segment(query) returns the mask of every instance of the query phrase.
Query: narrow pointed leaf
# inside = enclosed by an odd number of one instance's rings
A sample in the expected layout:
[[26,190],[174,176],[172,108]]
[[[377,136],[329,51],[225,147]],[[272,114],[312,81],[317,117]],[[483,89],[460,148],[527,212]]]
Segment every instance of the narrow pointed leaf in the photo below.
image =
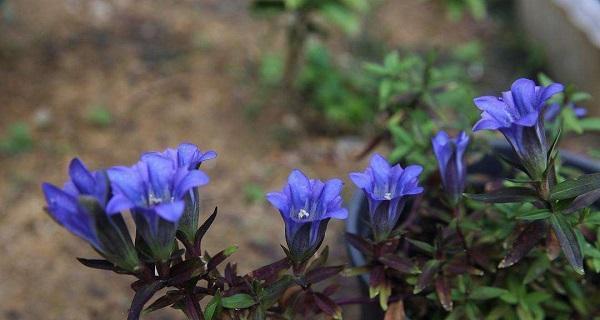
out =
[[508,187],[495,190],[487,193],[481,194],[463,194],[468,198],[478,201],[493,203],[502,203],[525,202],[531,202],[539,199],[535,190],[527,187]]
[[386,312],[384,318],[384,320],[403,320],[407,319],[405,314],[404,305],[402,300],[400,300],[390,304],[387,311]]
[[153,302],[153,303],[144,310],[144,313],[151,313],[151,312],[159,310],[172,305],[178,302],[184,298],[185,296],[182,294],[167,294],[162,297]]
[[346,239],[350,245],[363,253],[363,254],[368,255],[372,254],[373,247],[368,241],[361,237],[350,233],[346,233]]
[[323,294],[319,293],[314,293],[314,300],[318,308],[324,313],[334,319],[342,319],[341,308],[332,300],[328,297]]
[[575,198],[571,203],[562,213],[571,213],[590,206],[600,199],[600,188],[580,195]]
[[433,254],[434,252],[434,247],[428,243],[416,240],[410,239],[407,238],[406,240],[418,248],[428,253]]
[[306,281],[310,284],[314,284],[332,277],[340,273],[344,268],[344,266],[330,266],[326,267],[322,267],[309,271],[306,275]]
[[545,209],[536,209],[530,211],[519,214],[519,215],[515,217],[520,220],[527,220],[531,221],[536,220],[542,220],[548,218],[552,214],[549,210]]
[[499,297],[508,292],[506,291],[508,290],[504,289],[495,287],[484,286],[480,286],[482,287],[477,287],[469,294],[469,298],[475,300],[487,300]]
[[560,243],[562,251],[569,262],[576,272],[580,274],[584,274],[583,259],[582,253],[578,242],[574,232],[563,216],[559,214],[553,214],[550,219],[553,229]]
[[414,265],[410,259],[404,258],[397,255],[391,254],[387,254],[379,258],[379,261],[391,268],[400,272],[405,273],[418,273],[418,268]]
[[214,257],[210,258],[206,268],[208,272],[209,271],[213,270],[220,264],[228,257],[237,251],[238,246],[231,246],[216,254]]
[[451,311],[453,307],[453,303],[451,297],[451,290],[447,278],[443,276],[438,276],[435,281],[436,294],[437,294],[439,302],[446,311]]
[[422,272],[417,280],[413,293],[416,294],[420,293],[420,292],[431,284],[435,275],[438,271],[440,266],[440,261],[436,260],[429,260],[425,265],[422,270]]
[[205,320],[209,320],[218,319],[221,311],[222,309],[221,300],[221,296],[219,291],[217,291],[217,292],[213,297],[208,303],[204,309],[204,316]]
[[290,260],[287,257],[270,264],[262,267],[253,271],[252,274],[255,278],[262,280],[266,280],[271,278],[277,275],[282,271],[290,268],[291,264]]
[[219,208],[215,207],[214,211],[200,227],[197,231],[195,235],[194,245],[197,251],[198,252],[202,252],[201,247],[201,243],[202,239],[216,218],[218,210],[218,209]]
[[251,307],[257,303],[252,296],[244,293],[240,293],[227,297],[222,297],[221,303],[224,308],[231,309],[243,309]]
[[551,189],[549,196],[550,200],[559,200],[573,198],[595,190],[600,189],[600,173],[595,173],[593,174],[588,174],[580,176],[576,179],[572,179],[564,181],[558,184]]
[[543,220],[538,220],[530,223],[525,227],[514,241],[510,250],[503,260],[499,263],[498,268],[507,268],[517,263],[535,247],[547,232],[547,225]]
[[139,320],[140,316],[145,304],[149,301],[156,292],[160,290],[166,286],[166,281],[157,281],[143,287],[139,290],[135,294],[133,299],[131,305],[128,315],[128,320]]

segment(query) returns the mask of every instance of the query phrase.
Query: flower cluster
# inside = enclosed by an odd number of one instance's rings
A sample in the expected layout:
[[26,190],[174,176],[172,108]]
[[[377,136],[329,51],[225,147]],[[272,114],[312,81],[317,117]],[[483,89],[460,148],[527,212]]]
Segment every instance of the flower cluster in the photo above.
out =
[[55,220],[76,235],[86,240],[110,261],[131,272],[139,266],[139,260],[122,217],[122,212],[128,210],[132,213],[136,226],[136,233],[149,249],[149,258],[158,261],[165,261],[169,259],[178,228],[189,234],[189,230],[196,230],[199,211],[197,188],[208,183],[209,177],[198,168],[202,162],[217,157],[214,151],[203,153],[195,145],[184,143],[176,149],[168,149],[163,152],[152,152],[142,155],[140,161],[131,167],[117,166],[102,171],[90,172],[79,159],[74,159],[69,168],[71,179],[62,190],[46,182],[43,186],[49,212]]
[[[201,240],[216,217],[216,211],[199,226],[200,202],[199,188],[209,183],[209,177],[199,168],[203,162],[217,157],[214,151],[202,152],[193,144],[183,143],[175,149],[144,153],[133,166],[115,166],[105,170],[91,171],[76,157],[69,165],[70,180],[61,188],[45,182],[42,187],[47,203],[47,211],[59,224],[86,241],[107,260],[80,259],[84,265],[136,276],[132,287],[136,293],[127,319],[136,320],[151,297],[165,287],[165,294],[146,309],[152,311],[168,306],[182,310],[189,319],[266,319],[267,315],[312,318],[321,313],[332,319],[341,319],[341,305],[358,299],[338,300],[331,298],[337,287],[331,284],[321,291],[315,284],[340,274],[369,274],[369,301],[378,296],[380,307],[396,317],[402,313],[405,303],[426,318],[431,299],[415,296],[432,286],[439,305],[461,317],[467,308],[453,306],[464,302],[478,310],[474,301],[507,295],[509,291],[499,287],[508,279],[508,288],[518,286],[512,275],[497,277],[496,270],[510,267],[534,254],[536,246],[543,242],[547,249],[542,253],[544,265],[558,257],[558,247],[576,272],[584,275],[584,252],[581,245],[592,232],[577,230],[585,217],[573,214],[600,199],[600,177],[598,173],[560,181],[554,146],[547,143],[544,122],[555,116],[555,107],[547,105],[548,100],[564,89],[560,83],[542,87],[527,79],[519,79],[500,97],[482,96],[473,101],[482,112],[472,131],[497,130],[505,136],[517,155],[514,165],[532,178],[493,188],[485,194],[464,194],[467,183],[467,163],[465,154],[470,142],[469,136],[463,131],[453,138],[442,130],[431,138],[431,149],[427,156],[436,158],[445,202],[438,199],[438,193],[425,194],[420,180],[424,170],[423,166],[391,163],[380,154],[374,154],[364,171],[350,173],[349,178],[361,192],[368,206],[364,214],[370,228],[347,234],[348,243],[364,256],[365,262],[346,270],[344,266],[326,266],[327,246],[318,254],[331,219],[344,220],[350,215],[342,200],[343,181],[336,178],[328,180],[311,179],[299,170],[292,170],[281,190],[266,194],[266,200],[278,211],[283,220],[287,247],[283,247],[286,257],[240,276],[234,264],[227,263],[222,274],[216,267],[235,251],[237,247],[229,247],[213,255],[201,249]],[[517,203],[509,215],[496,215],[487,220],[488,212],[462,198],[494,203]],[[505,255],[505,249],[491,250],[494,243],[505,243],[500,234],[509,235],[510,229],[514,228],[513,244]],[[126,211],[130,212],[136,227],[134,242],[123,218]],[[424,183],[438,184],[437,173],[427,170]],[[203,311],[200,302],[205,296],[212,296]],[[478,276],[478,281],[470,281],[469,276]],[[495,268],[492,259],[501,261]],[[471,189],[485,188],[474,184]],[[520,219],[518,225],[509,219]]]

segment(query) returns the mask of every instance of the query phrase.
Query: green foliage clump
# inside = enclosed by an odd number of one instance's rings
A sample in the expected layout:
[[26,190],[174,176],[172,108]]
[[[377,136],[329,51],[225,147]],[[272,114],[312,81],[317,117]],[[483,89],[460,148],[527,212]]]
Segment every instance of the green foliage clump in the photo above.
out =
[[17,122],[10,125],[6,134],[5,137],[0,139],[0,153],[10,155],[14,155],[29,151],[33,146],[33,139],[29,127],[26,123],[22,122]]
[[387,55],[381,64],[367,63],[364,68],[377,80],[377,85],[379,112],[387,115],[384,126],[391,139],[394,148],[390,156],[392,161],[424,164],[426,172],[433,171],[435,164],[431,150],[431,137],[441,129],[457,130],[470,127],[478,115],[477,110],[472,107],[472,100],[475,94],[474,80],[482,71],[482,62],[479,43],[469,43],[444,56],[431,52],[425,55],[410,53],[401,56],[397,51]]
[[326,47],[316,43],[308,47],[307,51],[306,64],[298,78],[298,86],[308,99],[310,105],[323,114],[330,123],[342,127],[350,127],[355,128],[373,119],[375,102],[365,89],[369,80],[361,74],[352,72],[352,70],[345,70],[335,64],[333,58]]

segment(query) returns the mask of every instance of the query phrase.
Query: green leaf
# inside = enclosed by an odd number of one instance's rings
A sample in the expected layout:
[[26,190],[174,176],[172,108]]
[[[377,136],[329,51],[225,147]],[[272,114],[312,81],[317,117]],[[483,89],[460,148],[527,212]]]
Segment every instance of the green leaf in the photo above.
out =
[[578,134],[582,134],[584,129],[580,126],[579,120],[574,112],[571,108],[563,108],[562,115],[561,113],[562,116],[564,127],[567,131],[573,131]]
[[534,201],[538,199],[536,191],[530,188],[524,187],[506,187],[483,194],[463,194],[468,198],[478,201],[494,203],[501,203],[524,202],[530,202]]
[[583,256],[579,244],[571,226],[567,222],[564,216],[559,214],[555,214],[550,217],[551,224],[560,243],[561,248],[567,259],[576,272],[580,274],[584,274],[583,261]]
[[576,92],[572,94],[571,94],[569,98],[570,102],[576,103],[578,102],[585,101],[591,99],[592,96],[589,93],[585,92]]
[[222,309],[221,300],[221,296],[219,291],[218,290],[214,297],[209,301],[204,310],[204,316],[205,320],[219,319],[218,318],[218,317]]
[[228,297],[224,297],[221,299],[221,303],[224,308],[231,309],[243,309],[251,307],[257,303],[252,296],[243,293],[239,293]]
[[584,119],[580,119],[579,122],[580,127],[585,131],[600,131],[600,118],[586,118]]
[[410,243],[414,245],[418,248],[422,250],[431,254],[433,254],[434,250],[434,247],[427,243],[420,241],[412,239],[407,239],[409,238],[405,239]]
[[537,209],[535,210],[530,211],[522,213],[521,213],[515,218],[522,220],[529,220],[527,221],[536,220],[540,220],[548,218],[552,213],[546,209]]
[[476,288],[470,293],[469,298],[475,300],[487,300],[499,297],[504,294],[508,291],[505,289],[495,287],[483,286],[482,287],[478,287]]
[[570,179],[562,182],[553,187],[550,192],[549,199],[554,201],[557,200],[570,199],[597,189],[600,189],[600,173],[593,173],[580,176],[576,179]]

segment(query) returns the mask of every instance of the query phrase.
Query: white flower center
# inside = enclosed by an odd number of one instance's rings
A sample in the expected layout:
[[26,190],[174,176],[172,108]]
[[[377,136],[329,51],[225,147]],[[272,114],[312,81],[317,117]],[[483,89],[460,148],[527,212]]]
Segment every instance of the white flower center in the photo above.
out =
[[301,209],[298,213],[298,218],[300,219],[304,219],[309,217],[310,215],[305,209]]
[[151,193],[148,198],[149,205],[154,205],[158,204],[162,202],[162,199],[157,197],[153,194]]
[[383,198],[386,200],[391,200],[392,198],[392,194],[389,192],[387,192],[385,193]]

